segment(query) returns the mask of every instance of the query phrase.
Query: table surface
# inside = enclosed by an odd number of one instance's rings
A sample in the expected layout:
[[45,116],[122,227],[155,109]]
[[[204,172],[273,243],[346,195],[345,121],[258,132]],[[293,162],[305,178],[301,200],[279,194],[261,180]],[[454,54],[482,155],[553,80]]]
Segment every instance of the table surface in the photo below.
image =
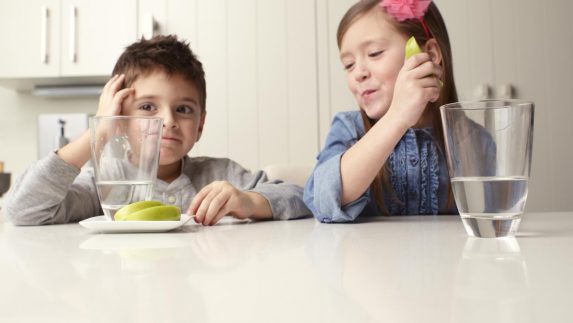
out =
[[340,322],[573,322],[573,251],[573,212],[525,214],[517,238],[485,239],[468,238],[457,216],[411,216],[373,219],[356,224],[322,224],[312,219],[266,222],[237,222],[229,219],[215,226],[205,228],[192,223],[170,233],[104,234],[93,233],[77,224],[30,227],[16,227],[0,220],[0,322]]

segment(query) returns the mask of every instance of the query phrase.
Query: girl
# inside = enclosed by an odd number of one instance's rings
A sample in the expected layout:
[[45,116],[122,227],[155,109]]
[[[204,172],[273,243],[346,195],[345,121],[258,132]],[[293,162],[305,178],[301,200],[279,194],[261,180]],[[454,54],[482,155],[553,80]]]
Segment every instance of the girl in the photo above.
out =
[[[337,38],[341,61],[346,72],[348,86],[357,101],[360,111],[338,113],[335,117],[323,151],[319,155],[317,164],[305,187],[304,201],[320,222],[349,222],[360,216],[385,214],[402,215],[456,213],[445,162],[441,120],[438,107],[457,100],[452,68],[451,49],[445,25],[437,7],[429,0],[362,0],[348,10],[339,24]],[[412,35],[422,47],[422,52],[405,61],[405,44]]]

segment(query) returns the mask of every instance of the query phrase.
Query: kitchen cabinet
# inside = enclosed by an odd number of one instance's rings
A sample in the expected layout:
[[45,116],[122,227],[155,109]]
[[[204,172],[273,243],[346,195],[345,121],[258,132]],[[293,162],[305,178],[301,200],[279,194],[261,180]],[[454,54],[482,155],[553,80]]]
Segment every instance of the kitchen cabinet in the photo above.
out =
[[25,1],[0,1],[0,42],[3,46],[0,62],[0,78],[40,77],[57,76],[59,72],[60,38],[60,0],[29,0]]
[[0,3],[0,41],[3,45],[2,59],[0,63],[0,79],[80,77],[105,76],[109,75],[117,58],[125,47],[134,41],[137,35],[137,0],[125,0],[121,1],[105,0],[94,1],[86,0],[28,0],[24,1],[4,1]]

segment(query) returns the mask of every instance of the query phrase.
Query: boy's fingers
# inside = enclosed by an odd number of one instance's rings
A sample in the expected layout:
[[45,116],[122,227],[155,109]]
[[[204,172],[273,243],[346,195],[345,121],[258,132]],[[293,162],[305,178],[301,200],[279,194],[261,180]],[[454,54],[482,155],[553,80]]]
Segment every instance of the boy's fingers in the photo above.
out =
[[211,185],[208,185],[202,189],[197,193],[192,202],[189,208],[191,212],[191,214],[197,214],[198,209],[202,202],[205,196],[207,196],[211,189]]
[[196,216],[199,221],[199,222],[204,223],[206,216],[213,199],[214,199],[217,194],[216,190],[210,190],[210,191],[202,200],[197,210],[196,215]]
[[218,194],[212,199],[207,211],[206,215],[203,221],[203,224],[208,225],[210,225],[215,217],[223,210],[225,205],[228,200],[228,196],[223,192],[221,192]]
[[123,85],[123,82],[125,78],[125,76],[126,75],[122,74],[117,77],[117,78],[113,80],[111,85],[110,88],[113,92],[117,92]]
[[118,76],[117,74],[115,75],[113,75],[106,83],[103,88],[103,92],[104,92],[108,89],[109,89],[111,85],[115,80]]
[[228,211],[226,207],[223,207],[219,212],[214,218],[211,222],[210,225],[213,225],[217,223],[225,216],[229,213],[229,209]]

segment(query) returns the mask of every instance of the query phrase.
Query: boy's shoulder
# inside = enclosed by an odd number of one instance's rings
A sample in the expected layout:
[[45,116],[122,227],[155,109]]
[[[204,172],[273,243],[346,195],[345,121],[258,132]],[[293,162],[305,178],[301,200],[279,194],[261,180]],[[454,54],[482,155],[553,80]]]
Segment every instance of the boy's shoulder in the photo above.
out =
[[196,173],[214,172],[218,172],[226,170],[233,168],[241,167],[238,163],[228,158],[221,158],[215,157],[201,156],[195,157],[185,156],[183,160],[183,172],[187,174]]
[[194,167],[211,167],[217,165],[224,165],[235,164],[237,163],[228,158],[217,157],[201,156],[192,157],[188,156],[185,156],[183,161],[184,167],[188,165],[192,165]]

